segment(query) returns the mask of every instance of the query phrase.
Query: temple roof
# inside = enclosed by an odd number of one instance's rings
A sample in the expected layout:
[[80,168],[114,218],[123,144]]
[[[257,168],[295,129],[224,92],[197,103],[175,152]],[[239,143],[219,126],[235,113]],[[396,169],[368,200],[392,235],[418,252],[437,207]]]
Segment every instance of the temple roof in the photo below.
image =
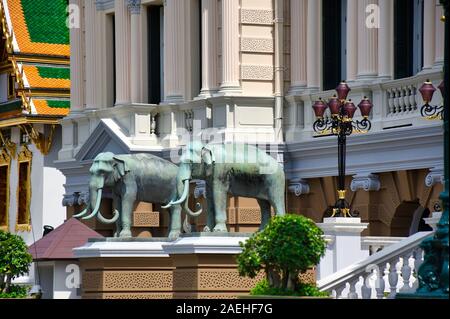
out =
[[0,17],[2,25],[0,32],[5,43],[7,58],[12,67],[12,72],[15,76],[17,99],[0,104],[0,120],[10,119],[16,117],[62,117],[68,114],[70,109],[70,46],[69,29],[66,25],[68,0],[0,0]]
[[79,247],[85,244],[89,238],[101,238],[102,236],[79,221],[75,218],[71,218],[29,247],[29,253],[32,254],[34,260],[46,260],[75,259],[71,249]]

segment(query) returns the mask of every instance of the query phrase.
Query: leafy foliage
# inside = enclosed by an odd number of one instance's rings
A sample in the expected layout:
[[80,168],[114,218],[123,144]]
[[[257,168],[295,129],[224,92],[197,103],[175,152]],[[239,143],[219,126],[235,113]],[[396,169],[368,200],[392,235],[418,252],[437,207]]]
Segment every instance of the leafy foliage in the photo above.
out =
[[320,291],[317,287],[311,284],[301,283],[300,282],[296,290],[291,290],[289,289],[285,290],[278,288],[270,287],[267,279],[263,279],[250,291],[250,295],[263,296],[261,295],[284,296],[298,296],[321,297],[325,297],[329,296],[329,293]]
[[29,286],[25,286],[14,285],[10,286],[9,293],[4,293],[0,292],[0,299],[3,298],[26,298],[28,294],[30,288]]
[[308,293],[306,286],[301,284],[299,280],[299,274],[305,272],[319,263],[320,259],[325,254],[326,243],[322,236],[323,232],[311,219],[298,215],[289,214],[284,216],[278,216],[272,219],[263,231],[255,233],[251,238],[240,245],[243,249],[242,253],[237,257],[239,275],[253,278],[262,270],[266,272],[267,283],[270,288],[278,289],[287,293],[289,290],[299,292]]
[[32,261],[32,257],[25,242],[20,236],[6,232],[0,231],[0,292],[9,293],[11,288],[11,280],[18,276],[28,273],[29,267]]

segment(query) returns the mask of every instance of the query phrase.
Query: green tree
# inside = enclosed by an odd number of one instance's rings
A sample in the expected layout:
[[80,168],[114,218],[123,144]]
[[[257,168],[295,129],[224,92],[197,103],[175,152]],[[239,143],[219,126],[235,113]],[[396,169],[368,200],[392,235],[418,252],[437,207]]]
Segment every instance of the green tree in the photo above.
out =
[[32,257],[25,242],[20,236],[6,232],[0,231],[0,293],[9,293],[11,286],[11,280],[18,276],[28,273],[30,265],[32,261]]
[[267,286],[271,291],[276,290],[283,292],[292,292],[304,290],[304,286],[299,279],[299,274],[304,273],[319,263],[321,258],[325,254],[326,243],[323,237],[323,232],[311,219],[298,215],[289,214],[284,216],[278,216],[272,219],[268,225],[260,232],[256,233],[244,243],[240,243],[243,250],[237,257],[239,274],[242,276],[248,276],[254,278],[261,270],[265,270]]

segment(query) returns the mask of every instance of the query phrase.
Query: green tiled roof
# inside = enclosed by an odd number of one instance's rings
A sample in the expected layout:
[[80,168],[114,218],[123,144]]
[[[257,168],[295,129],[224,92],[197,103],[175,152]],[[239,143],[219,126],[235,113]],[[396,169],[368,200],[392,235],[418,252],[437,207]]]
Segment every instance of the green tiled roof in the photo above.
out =
[[66,0],[20,0],[22,5],[24,15],[28,28],[30,38],[33,42],[37,42],[57,44],[69,44],[69,30],[66,25],[66,19],[68,15],[66,9],[68,4]]
[[38,66],[37,68],[40,76],[43,78],[67,79],[70,79],[70,69],[68,68],[64,68],[48,67]]
[[20,100],[14,100],[3,103],[0,103],[0,113],[14,111],[23,109],[22,108],[22,101]]
[[70,101],[58,100],[47,100],[47,103],[49,107],[54,108],[64,108],[69,109],[70,107]]

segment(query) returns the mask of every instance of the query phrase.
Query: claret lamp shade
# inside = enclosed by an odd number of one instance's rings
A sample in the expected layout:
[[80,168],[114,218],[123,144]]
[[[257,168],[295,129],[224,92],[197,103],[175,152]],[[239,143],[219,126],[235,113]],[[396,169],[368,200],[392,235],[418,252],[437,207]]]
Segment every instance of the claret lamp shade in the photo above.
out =
[[321,98],[319,100],[314,103],[313,107],[315,115],[318,118],[323,118],[326,108],[327,110],[327,105],[323,102]]
[[338,95],[338,99],[341,100],[339,101],[346,100],[348,95],[351,90],[350,88],[345,81],[343,81],[336,87],[336,91]]
[[349,100],[344,106],[344,111],[348,118],[352,119],[357,109],[357,108],[352,101],[353,100]]
[[431,102],[433,95],[436,90],[432,83],[427,79],[419,90],[425,103],[427,104]]
[[339,115],[340,110],[340,106],[341,104],[335,94],[329,101],[328,104],[329,109],[330,107],[330,111],[332,116],[336,116]]
[[366,97],[365,96],[358,106],[360,110],[361,114],[364,118],[368,118],[372,108],[372,104],[368,98]]

